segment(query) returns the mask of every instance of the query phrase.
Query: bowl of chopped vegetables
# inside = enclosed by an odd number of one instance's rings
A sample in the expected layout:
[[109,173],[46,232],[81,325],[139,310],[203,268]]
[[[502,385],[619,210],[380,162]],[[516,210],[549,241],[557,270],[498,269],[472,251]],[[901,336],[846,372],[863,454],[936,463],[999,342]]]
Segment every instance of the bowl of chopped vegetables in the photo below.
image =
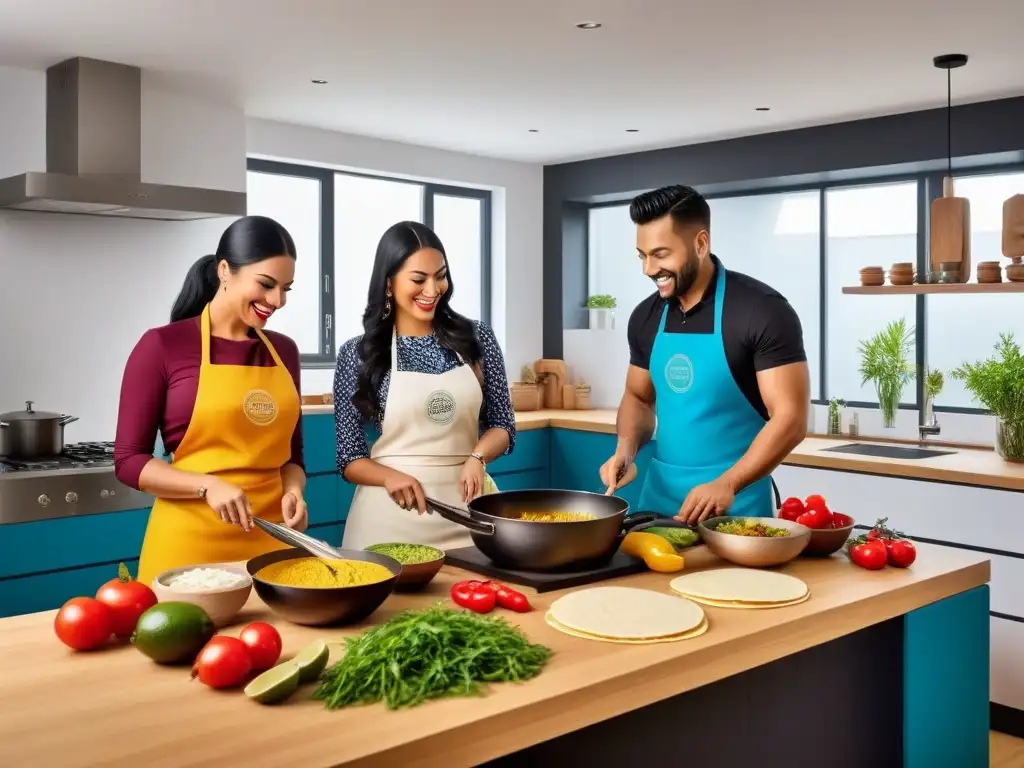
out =
[[401,570],[394,590],[406,592],[424,589],[428,583],[432,581],[444,564],[445,551],[426,545],[402,543],[381,543],[366,547],[367,551],[392,558],[401,564]]
[[709,518],[698,525],[701,537],[711,551],[723,559],[738,565],[753,567],[767,567],[781,565],[798,557],[810,541],[811,529],[795,522],[774,518],[724,516]]

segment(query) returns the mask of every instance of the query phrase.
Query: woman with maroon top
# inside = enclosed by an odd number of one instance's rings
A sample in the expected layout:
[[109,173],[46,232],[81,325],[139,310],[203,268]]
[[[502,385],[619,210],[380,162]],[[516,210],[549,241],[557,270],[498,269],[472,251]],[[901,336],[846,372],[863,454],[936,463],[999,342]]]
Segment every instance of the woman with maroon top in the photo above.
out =
[[[296,253],[292,237],[279,223],[266,217],[248,216],[233,223],[221,237],[216,254],[202,257],[192,266],[172,310],[170,324],[145,332],[128,359],[123,377],[115,449],[116,474],[120,481],[157,497],[149,519],[139,566],[139,580],[147,583],[169,568],[207,563],[244,560],[283,546],[251,524],[255,516],[303,530],[307,523],[301,428],[299,353],[294,342],[284,335],[262,330],[273,313],[283,307],[294,277]],[[173,460],[169,463],[152,456],[158,429]]]

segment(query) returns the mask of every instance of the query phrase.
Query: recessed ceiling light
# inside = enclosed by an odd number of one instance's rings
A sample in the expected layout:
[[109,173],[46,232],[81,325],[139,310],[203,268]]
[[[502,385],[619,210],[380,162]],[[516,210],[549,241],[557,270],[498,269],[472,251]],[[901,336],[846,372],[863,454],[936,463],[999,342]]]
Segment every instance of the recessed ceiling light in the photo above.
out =
[[628,128],[630,129],[625,129],[625,132],[631,133],[635,133],[639,132],[639,129],[633,128]]
[[537,133],[540,131],[537,129],[529,129],[527,130],[531,133]]
[[319,85],[323,85],[328,83],[328,81],[323,79],[312,79],[311,83]]
[[593,30],[601,28],[602,24],[598,22],[590,21],[586,21],[575,24],[575,26],[580,29],[585,30]]
[[757,107],[756,106],[755,111],[763,112],[767,112],[770,111],[770,107]]

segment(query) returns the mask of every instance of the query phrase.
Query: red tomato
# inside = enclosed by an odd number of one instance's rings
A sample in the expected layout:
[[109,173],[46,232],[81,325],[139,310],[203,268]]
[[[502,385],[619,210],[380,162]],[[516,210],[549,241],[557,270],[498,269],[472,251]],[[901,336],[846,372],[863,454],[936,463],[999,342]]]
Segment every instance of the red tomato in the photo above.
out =
[[796,521],[798,517],[806,511],[804,504],[799,498],[791,497],[783,501],[779,511],[779,518],[791,521]]
[[805,499],[804,504],[807,510],[812,510],[816,509],[825,511],[829,511],[824,497],[820,495],[815,494],[809,496]]
[[903,568],[909,567],[916,559],[916,549],[911,541],[904,539],[886,541],[888,563],[894,567]]
[[496,595],[497,603],[499,606],[505,609],[523,613],[528,612],[532,609],[527,597],[521,593],[504,585],[497,585]]
[[54,622],[55,633],[64,644],[75,650],[91,650],[106,644],[112,633],[112,615],[110,609],[103,603],[93,598],[85,597],[75,597],[66,602],[59,611]]
[[120,564],[118,577],[104,584],[97,592],[96,599],[108,606],[111,612],[113,633],[122,638],[129,638],[134,631],[140,615],[157,603],[157,596],[148,586],[131,578],[126,566]]
[[861,567],[870,570],[879,570],[886,566],[888,558],[884,543],[880,541],[858,541],[849,548],[849,556],[852,562]]
[[212,638],[200,652],[192,668],[192,678],[198,677],[202,683],[214,689],[235,687],[245,680],[252,670],[252,664],[246,644],[237,638],[219,635]]
[[277,630],[269,624],[262,622],[255,622],[249,624],[242,629],[239,638],[248,649],[253,671],[261,672],[268,669],[275,665],[280,657],[282,649],[282,640]]
[[497,590],[491,582],[468,581],[456,583],[450,590],[451,599],[458,605],[480,614],[487,613],[494,609],[497,602]]
[[809,508],[808,511],[798,517],[796,521],[798,523],[812,529],[822,529],[831,527],[833,518],[832,514],[828,509]]

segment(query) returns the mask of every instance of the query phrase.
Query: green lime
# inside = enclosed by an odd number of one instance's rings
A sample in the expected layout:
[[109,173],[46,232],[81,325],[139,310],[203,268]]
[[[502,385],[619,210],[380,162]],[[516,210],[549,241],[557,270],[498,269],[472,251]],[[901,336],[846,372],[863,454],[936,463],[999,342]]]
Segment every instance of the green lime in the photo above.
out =
[[323,640],[318,640],[303,648],[292,660],[299,670],[301,682],[306,683],[315,681],[325,669],[329,659],[329,648]]
[[214,634],[215,628],[208,614],[199,606],[190,603],[173,601],[159,603],[151,607],[140,616],[131,639],[132,644],[156,662],[165,664],[182,663],[191,663],[199,652]]
[[272,704],[281,702],[293,695],[298,689],[300,680],[300,670],[293,660],[278,665],[262,673],[245,687],[244,693],[248,698],[263,704]]

